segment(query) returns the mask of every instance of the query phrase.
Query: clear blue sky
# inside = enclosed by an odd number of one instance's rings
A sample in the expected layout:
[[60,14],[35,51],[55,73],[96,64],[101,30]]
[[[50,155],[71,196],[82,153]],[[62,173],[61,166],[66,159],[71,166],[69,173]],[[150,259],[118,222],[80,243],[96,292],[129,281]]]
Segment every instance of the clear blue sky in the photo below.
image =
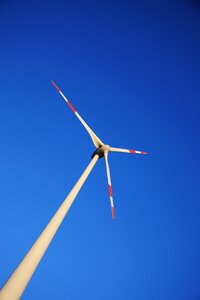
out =
[[99,160],[55,237],[21,299],[120,300],[200,300],[200,216],[199,165],[200,65],[200,4],[196,1],[147,1],[24,1],[5,0],[0,2],[0,132],[1,136],[0,159],[1,196],[0,207],[0,287],[4,283],[51,218],[89,162],[94,148],[89,137],[50,82],[52,78],[101,139],[110,145],[149,151],[149,156],[140,156],[114,153],[109,156],[117,220],[113,222],[111,217],[104,160]]

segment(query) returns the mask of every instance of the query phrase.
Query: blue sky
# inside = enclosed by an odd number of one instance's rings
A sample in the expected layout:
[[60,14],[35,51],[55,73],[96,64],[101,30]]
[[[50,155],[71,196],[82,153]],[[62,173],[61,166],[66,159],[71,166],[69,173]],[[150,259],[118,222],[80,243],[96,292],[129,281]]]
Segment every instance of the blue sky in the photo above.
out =
[[26,289],[22,299],[75,299],[176,300],[200,300],[200,243],[199,239],[200,221],[199,160],[200,66],[200,6],[197,1],[72,1],[19,1],[5,0],[0,2],[0,83],[0,115],[1,141],[0,156],[1,170],[0,209],[1,213],[0,224],[1,235],[0,246],[0,286],[2,286],[51,218],[89,162],[94,148],[90,138],[50,82],[53,79],[87,122],[102,140],[110,145],[148,151],[148,157],[113,153],[109,155],[115,205],[116,221],[112,222],[104,160],[99,160],[73,205]]

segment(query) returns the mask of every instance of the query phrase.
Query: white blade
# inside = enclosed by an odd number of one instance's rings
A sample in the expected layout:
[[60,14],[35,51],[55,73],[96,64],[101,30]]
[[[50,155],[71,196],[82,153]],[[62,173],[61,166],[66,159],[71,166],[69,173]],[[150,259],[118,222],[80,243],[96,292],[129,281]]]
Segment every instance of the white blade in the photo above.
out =
[[85,128],[89,134],[93,142],[96,147],[97,148],[98,148],[103,145],[103,143],[92,130],[86,123],[78,113],[76,110],[69,101],[64,95],[59,88],[54,82],[55,81],[51,80],[52,83],[63,98],[66,102],[73,112],[77,117],[82,124]]
[[108,151],[115,152],[121,152],[128,153],[131,154],[129,153],[134,154],[149,154],[147,152],[135,150],[133,150],[118,148],[110,147],[110,150]]
[[110,170],[108,162],[108,152],[104,152],[104,156],[106,165],[106,169],[108,182],[108,186],[110,199],[111,209],[112,217],[114,220],[115,216],[114,207],[113,198],[112,187],[110,174]]

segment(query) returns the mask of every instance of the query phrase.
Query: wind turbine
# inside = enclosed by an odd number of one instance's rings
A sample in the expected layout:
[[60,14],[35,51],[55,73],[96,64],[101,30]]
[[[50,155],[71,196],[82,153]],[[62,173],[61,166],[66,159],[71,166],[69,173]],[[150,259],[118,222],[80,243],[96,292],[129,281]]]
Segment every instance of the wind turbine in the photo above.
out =
[[112,186],[111,182],[110,169],[108,161],[108,153],[111,152],[120,152],[132,154],[147,154],[147,152],[135,150],[129,150],[127,149],[110,147],[110,146],[102,142],[100,139],[94,132],[87,124],[83,119],[65,96],[60,89],[55,83],[52,79],[52,83],[63,98],[66,102],[72,111],[76,116],[85,128],[90,136],[96,148],[96,149],[92,155],[93,159],[97,154],[100,158],[104,157],[106,166],[106,170],[108,183],[108,188],[109,192],[111,209],[112,216],[113,220],[115,217],[114,204],[113,199]]
[[52,83],[55,87],[59,93],[82,124],[90,136],[96,148],[92,155],[92,159],[79,179],[63,202],[47,225],[36,241],[18,266],[5,284],[0,291],[0,300],[18,300],[21,296],[32,276],[39,263],[46,251],[50,243],[62,222],[73,202],[78,193],[98,160],[99,159],[104,157],[105,161],[109,193],[112,217],[114,220],[115,216],[110,170],[108,160],[108,152],[120,152],[132,154],[147,154],[147,152],[142,151],[119,148],[110,147],[110,146],[102,142],[98,136],[94,132],[86,123],[52,79]]

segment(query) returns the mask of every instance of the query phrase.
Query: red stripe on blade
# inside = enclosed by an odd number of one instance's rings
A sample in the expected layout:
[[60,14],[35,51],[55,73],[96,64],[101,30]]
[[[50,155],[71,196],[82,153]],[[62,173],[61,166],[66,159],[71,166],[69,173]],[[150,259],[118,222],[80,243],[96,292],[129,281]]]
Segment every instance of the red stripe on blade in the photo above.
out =
[[111,208],[112,212],[112,218],[115,219],[115,214],[114,207]]
[[149,154],[147,152],[143,152],[142,150],[141,154]]
[[108,184],[109,193],[112,198],[112,186]]
[[129,150],[130,153],[135,153],[135,150]]
[[52,84],[54,85],[58,92],[60,92],[61,91],[57,85],[55,84],[53,80],[51,80]]
[[75,113],[77,111],[75,109],[69,101],[67,103],[73,112]]

